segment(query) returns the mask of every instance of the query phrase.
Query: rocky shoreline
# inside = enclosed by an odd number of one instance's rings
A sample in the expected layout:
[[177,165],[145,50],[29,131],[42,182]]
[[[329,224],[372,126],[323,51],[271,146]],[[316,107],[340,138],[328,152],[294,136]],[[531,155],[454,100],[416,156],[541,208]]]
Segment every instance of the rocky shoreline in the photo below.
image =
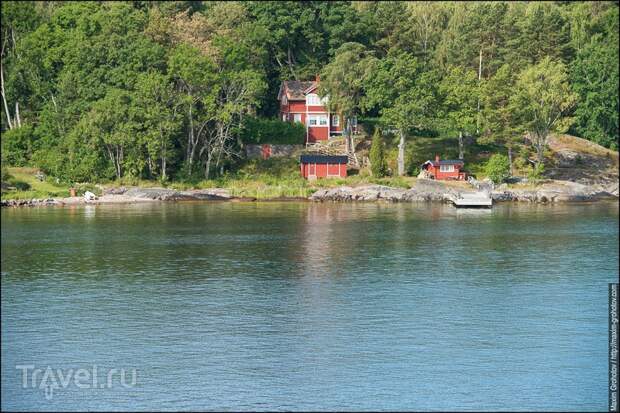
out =
[[[396,188],[379,185],[348,186],[320,189],[308,198],[280,198],[266,199],[260,201],[311,201],[322,202],[329,201],[342,202],[365,201],[410,202],[436,202],[449,203],[465,194],[486,191],[495,202],[513,202],[546,203],[594,201],[606,199],[618,200],[618,182],[588,185],[567,181],[547,180],[535,185],[522,184],[510,185],[505,184],[495,187],[489,183],[476,183],[472,185],[464,183],[447,183],[423,179],[419,179],[409,188]],[[86,201],[83,197],[13,200],[1,200],[0,206],[5,207],[38,206],[56,206],[90,204],[112,204],[150,202],[176,201],[257,201],[256,198],[243,198],[231,196],[228,190],[219,188],[181,191],[163,188],[122,188],[108,188],[103,195],[92,201]]]
[[[410,189],[373,185],[354,187],[345,186],[320,190],[313,194],[310,199],[316,201],[373,201],[382,200],[396,202],[419,202],[423,201],[452,202],[457,198],[469,193],[477,193],[480,189],[468,185],[458,186],[430,180],[419,179]],[[533,187],[526,184],[509,186],[505,184],[495,187],[491,185],[481,190],[486,190],[494,202],[518,202],[541,203],[592,201],[607,199],[618,199],[618,184],[608,184],[586,185],[568,181],[556,181],[548,180]]]

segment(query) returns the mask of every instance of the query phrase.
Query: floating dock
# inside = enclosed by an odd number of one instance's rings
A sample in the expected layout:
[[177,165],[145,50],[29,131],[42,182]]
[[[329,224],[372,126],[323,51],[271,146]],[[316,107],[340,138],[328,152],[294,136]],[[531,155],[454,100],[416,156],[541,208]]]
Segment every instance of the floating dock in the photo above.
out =
[[476,193],[463,193],[453,199],[454,205],[458,208],[491,208],[493,203],[490,194],[486,192],[481,191]]

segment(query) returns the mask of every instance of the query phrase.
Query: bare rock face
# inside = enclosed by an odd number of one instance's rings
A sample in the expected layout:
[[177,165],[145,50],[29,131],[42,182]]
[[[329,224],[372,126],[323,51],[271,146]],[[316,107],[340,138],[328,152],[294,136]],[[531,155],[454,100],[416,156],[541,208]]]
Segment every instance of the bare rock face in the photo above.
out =
[[179,194],[193,200],[224,200],[231,199],[231,196],[228,190],[220,188],[209,188],[211,189],[206,189],[185,191],[181,191]]
[[46,199],[30,199],[8,200],[0,200],[0,207],[17,207],[26,206],[30,207],[41,206],[62,205],[64,203],[55,199],[50,198]]
[[103,195],[120,195],[125,194],[126,191],[127,193],[127,188],[123,186],[119,187],[117,187],[105,188],[103,191]]
[[228,191],[224,189],[208,189],[198,190],[178,191],[173,189],[161,188],[132,188],[123,193],[123,195],[138,200],[156,200],[165,201],[188,200],[223,200],[231,198]]
[[320,201],[375,201],[380,199],[395,200],[402,198],[402,193],[406,190],[378,185],[365,185],[367,186],[353,187],[345,186],[333,188],[328,188],[317,191],[310,198],[311,200]]
[[310,197],[311,200],[318,201],[373,201],[382,200],[396,202],[423,202],[432,201],[445,202],[452,201],[460,191],[454,188],[449,187],[441,183],[430,180],[420,180],[415,185],[408,189],[400,188],[395,188],[379,185],[367,185],[356,187],[345,186],[341,187],[323,189],[316,192]]
[[[367,185],[356,187],[346,186],[322,189],[314,193],[309,199],[315,201],[380,201],[405,202],[453,202],[464,195],[476,193],[481,191],[474,188],[466,188],[451,186],[438,181],[419,179],[410,189],[396,188],[378,185]],[[586,185],[573,182],[548,180],[536,186],[510,187],[502,185],[494,189],[485,188],[484,192],[489,193],[494,202],[518,202],[541,203],[591,201],[601,199],[618,199],[618,185],[611,187],[600,185]]]
[[542,203],[555,202],[569,202],[590,201],[602,199],[613,199],[618,197],[617,190],[617,186],[609,188],[603,185],[585,185],[577,182],[548,180],[534,188],[524,187],[523,189],[516,186],[509,189],[503,186],[492,192],[491,194],[494,201],[507,201],[530,202]]

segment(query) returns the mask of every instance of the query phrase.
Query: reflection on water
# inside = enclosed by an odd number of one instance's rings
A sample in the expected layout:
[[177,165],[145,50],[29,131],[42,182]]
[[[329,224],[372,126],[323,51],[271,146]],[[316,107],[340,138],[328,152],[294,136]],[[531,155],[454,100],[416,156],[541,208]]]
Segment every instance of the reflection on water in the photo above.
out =
[[[2,408],[33,410],[163,410],[179,409],[288,410],[293,409],[336,410],[466,410],[601,410],[607,407],[607,284],[618,278],[618,203],[563,206],[499,206],[489,210],[459,210],[444,205],[275,203],[181,203],[2,210]],[[99,371],[137,368],[136,387],[81,388],[71,385],[57,389],[48,401],[43,388],[22,388],[22,374],[17,365],[71,369],[98,367]]]

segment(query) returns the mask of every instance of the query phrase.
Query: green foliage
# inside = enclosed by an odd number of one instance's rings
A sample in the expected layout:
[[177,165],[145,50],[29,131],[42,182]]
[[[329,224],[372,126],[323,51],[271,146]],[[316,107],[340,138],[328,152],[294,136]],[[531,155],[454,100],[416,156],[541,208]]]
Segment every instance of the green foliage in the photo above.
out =
[[[352,116],[378,119],[378,125],[400,132],[399,166],[407,146],[416,146],[413,136],[440,136],[452,144],[459,132],[477,138],[481,144],[515,146],[529,131],[541,158],[547,133],[565,130],[608,147],[618,148],[618,2],[202,2],[4,2],[2,9],[2,65],[6,102],[0,112],[2,133],[2,162],[8,165],[32,165],[63,181],[140,180],[214,179],[240,166],[236,157],[239,141],[293,143],[300,134],[298,125],[281,126],[277,121],[247,120],[276,118],[279,110],[276,94],[283,79],[309,80],[321,72],[320,94],[329,96],[330,110],[343,114],[343,127]],[[551,117],[552,121],[541,124],[540,119]]]
[[521,72],[517,81],[515,93],[511,97],[511,104],[516,112],[516,116],[522,128],[530,133],[530,138],[537,151],[538,163],[543,163],[548,135],[553,132],[563,133],[567,130],[573,119],[567,115],[574,106],[578,98],[570,89],[565,65],[560,62],[554,61],[547,57],[536,65],[529,67]]
[[360,111],[364,94],[365,83],[371,74],[375,60],[371,53],[364,45],[357,43],[345,43],[336,50],[334,58],[322,71],[319,92],[321,96],[329,96],[328,105],[333,112],[342,113],[346,123],[349,118],[357,115]]
[[619,88],[618,45],[618,7],[613,7],[606,12],[600,22],[606,25],[604,34],[598,33],[592,36],[589,42],[582,45],[575,60],[571,66],[571,84],[573,91],[579,95],[579,102],[575,111],[575,122],[573,126],[573,132],[606,147],[617,150],[619,143],[619,123],[618,118],[620,111],[618,88]]
[[1,168],[1,182],[5,182],[9,180],[13,176],[9,173],[8,168],[8,167],[3,164]]
[[514,85],[515,81],[512,69],[509,65],[504,65],[498,69],[495,75],[483,83],[481,91],[481,98],[483,109],[481,114],[482,134],[478,140],[479,143],[488,144],[492,143],[499,144],[512,145],[519,140],[520,136],[524,132],[515,116],[519,109],[511,105],[511,97],[514,92]]
[[510,169],[509,160],[507,156],[500,154],[495,154],[490,157],[486,164],[484,171],[487,177],[497,184],[502,182],[509,177],[510,173],[509,174]]
[[443,98],[442,112],[443,124],[443,129],[450,133],[460,133],[473,134],[476,132],[477,120],[477,108],[479,91],[476,71],[464,69],[460,67],[451,67],[442,81],[440,88],[441,94]]
[[385,158],[384,148],[384,144],[382,139],[380,130],[377,128],[373,134],[372,143],[369,155],[372,174],[375,177],[383,177],[387,175],[387,166]]
[[277,119],[265,119],[253,117],[247,117],[244,120],[241,138],[244,144],[283,144],[302,145],[304,142],[306,130],[303,124],[299,123],[284,122]]
[[376,62],[367,82],[365,104],[368,109],[377,107],[381,115],[381,122],[385,125],[389,125],[409,134],[415,130],[430,129],[433,125],[433,118],[436,114],[438,102],[437,90],[438,74],[432,71],[425,71],[413,55],[406,53],[399,53],[395,52]]
[[540,180],[543,177],[545,170],[544,164],[537,164],[539,165],[531,166],[530,168],[527,176],[529,180],[534,181]]
[[26,182],[25,182],[17,180],[8,181],[8,184],[15,187],[17,190],[21,191],[25,191],[30,189],[32,187]]
[[3,164],[10,166],[24,166],[28,164],[32,156],[34,144],[35,143],[34,130],[31,126],[27,125],[25,126],[9,130],[2,133],[1,145],[2,159]]

